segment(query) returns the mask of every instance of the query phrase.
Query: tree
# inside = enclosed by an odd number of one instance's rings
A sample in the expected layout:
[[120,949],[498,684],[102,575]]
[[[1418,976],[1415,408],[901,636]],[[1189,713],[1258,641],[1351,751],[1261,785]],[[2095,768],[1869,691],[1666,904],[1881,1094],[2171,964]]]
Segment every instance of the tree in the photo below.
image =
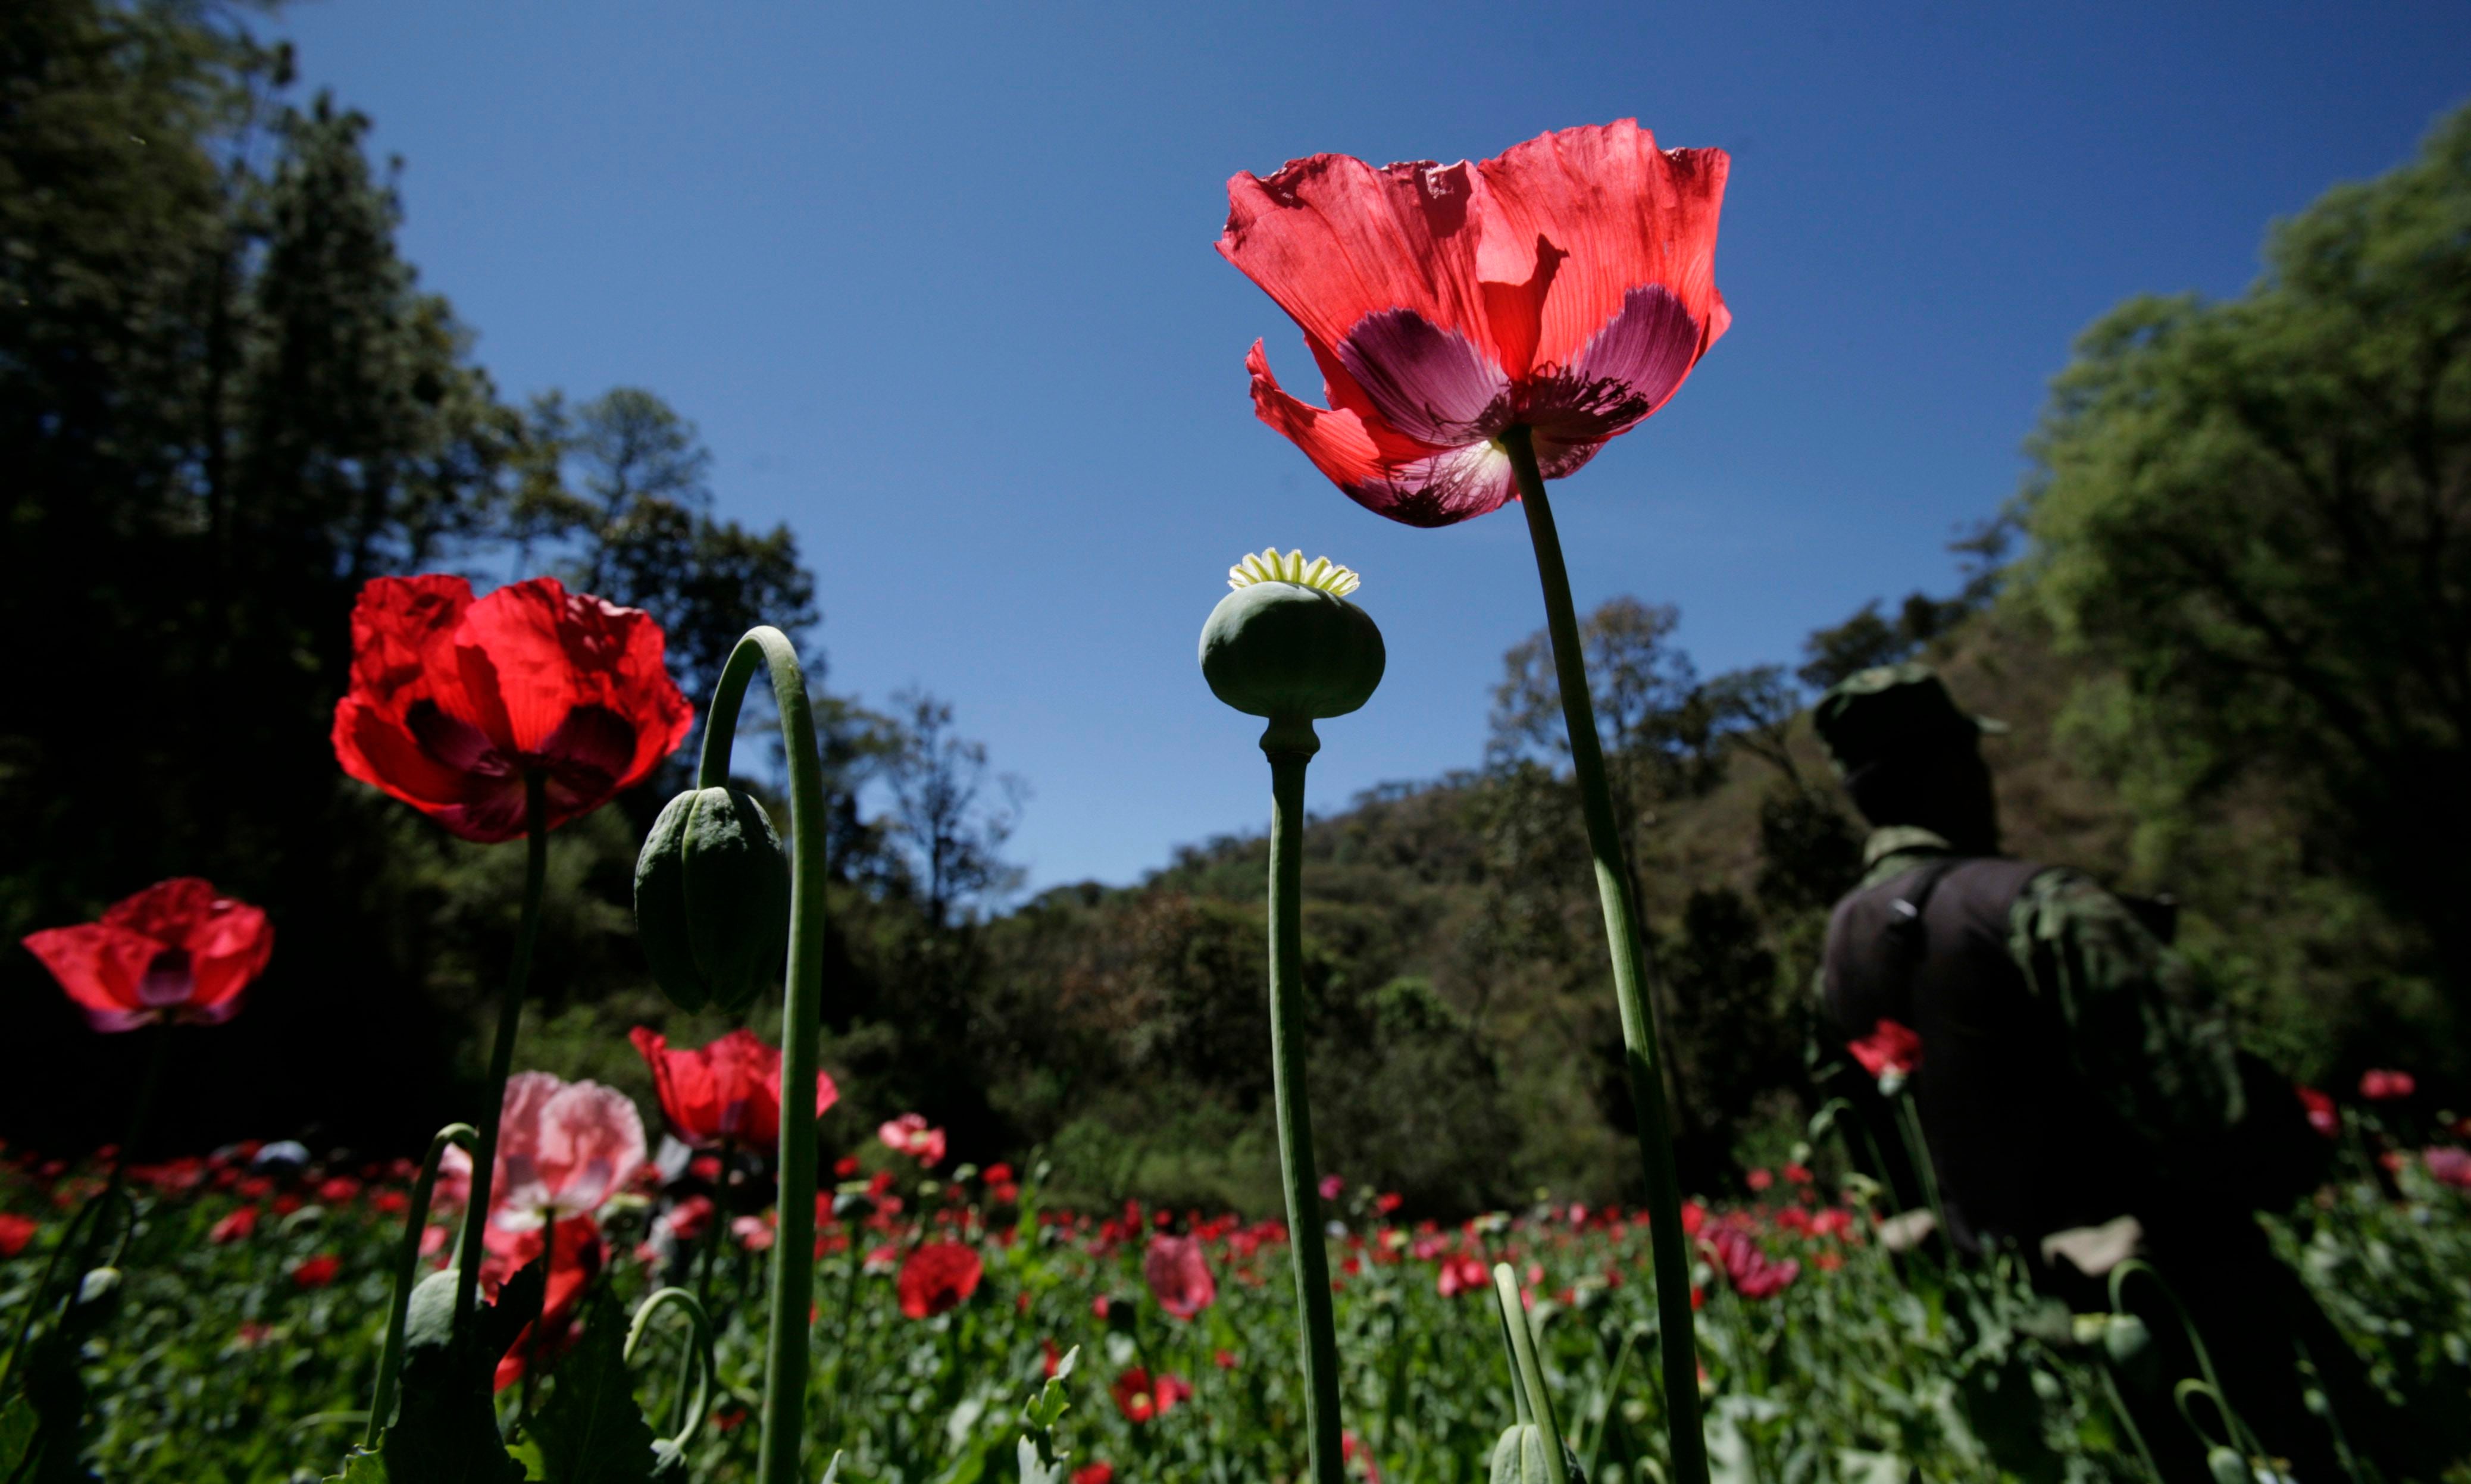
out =
[[809,658],[811,678],[820,685],[824,671],[811,636],[820,623],[813,580],[786,524],[761,533],[711,515],[710,455],[694,425],[648,389],[620,387],[573,410],[556,392],[535,399],[526,426],[526,477],[513,502],[509,529],[519,568],[528,569],[543,548],[554,554],[574,587],[652,613],[664,624],[671,674],[692,697],[706,696],[740,637],[760,623],[782,628]]
[[2038,466],[2025,493],[2031,591],[2068,646],[2116,667],[2133,768],[2157,794],[2191,802],[2250,776],[2273,779],[2303,806],[2314,847],[2423,930],[2458,1007],[2471,1005],[2471,857],[2459,845],[2471,826],[2471,109],[2441,122],[2415,160],[2374,181],[2339,186],[2268,236],[2266,273],[2237,299],[2137,297],[2098,321],[2079,342],[2031,448]]
[[900,748],[888,761],[885,776],[892,794],[891,829],[906,859],[911,896],[921,905],[930,930],[940,931],[952,925],[956,908],[1010,891],[1020,881],[1021,871],[1001,859],[1001,847],[1017,824],[1027,789],[1017,776],[990,774],[985,744],[953,735],[952,706],[913,689],[894,696],[903,736]]
[[[283,946],[246,1016],[215,1033],[212,1097],[202,1064],[176,1070],[165,1102],[200,1108],[191,1137],[230,1138],[323,1115],[337,1133],[388,1130],[434,1108],[446,1031],[424,999],[435,949],[419,927],[431,853],[337,774],[325,737],[349,657],[349,607],[361,577],[452,559],[487,537],[514,430],[444,299],[422,292],[394,249],[398,203],[363,153],[366,120],[319,97],[304,109],[281,106],[290,61],[204,7],[35,0],[0,10],[0,621],[21,639],[0,712],[0,934],[74,920],[154,879],[195,873],[279,910]],[[22,954],[0,960],[0,997],[24,1007],[16,1049],[53,1075],[0,1082],[0,1113],[14,1136],[67,1145],[118,1119],[133,1049],[85,1035]]]

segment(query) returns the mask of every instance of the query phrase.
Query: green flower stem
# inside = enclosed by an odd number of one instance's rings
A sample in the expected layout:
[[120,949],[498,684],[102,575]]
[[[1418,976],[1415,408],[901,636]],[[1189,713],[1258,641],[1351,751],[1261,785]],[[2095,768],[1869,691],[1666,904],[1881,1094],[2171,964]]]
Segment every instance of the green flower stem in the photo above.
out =
[[115,1205],[129,1208],[111,1261],[115,1266],[135,1228],[135,1212],[125,1196],[126,1170],[134,1148],[146,1131],[153,1099],[169,1057],[173,1023],[163,1019],[150,1028],[147,1060],[131,1107],[126,1135],[116,1151],[106,1187],[82,1204],[54,1248],[38,1284],[28,1299],[5,1358],[0,1358],[0,1381],[15,1375],[17,1359],[62,1267],[63,1258],[70,1258],[70,1295],[101,1251]]
[[364,1447],[376,1449],[392,1405],[394,1389],[403,1354],[408,1307],[436,1176],[446,1146],[459,1144],[469,1152],[480,1136],[471,1124],[457,1123],[446,1126],[434,1136],[413,1187],[406,1215],[405,1233],[398,1246],[394,1283],[381,1361],[364,1438]]
[[1689,1295],[1690,1260],[1681,1226],[1681,1196],[1660,1069],[1662,1054],[1643,1001],[1644,958],[1617,822],[1607,780],[1564,557],[1528,428],[1514,425],[1497,439],[1512,462],[1536,555],[1570,749],[1608,938],[1647,1190],[1674,1484],[1707,1484],[1708,1471],[1699,1405],[1694,1327]]
[[1277,1123],[1300,1319],[1311,1478],[1315,1484],[1344,1484],[1336,1338],[1322,1226],[1306,1085],[1307,1048],[1305,1041],[1301,953],[1301,874],[1306,773],[1319,742],[1307,718],[1274,719],[1260,741],[1272,769],[1274,805],[1269,841],[1269,990]]
[[817,1167],[815,1098],[825,921],[825,793],[822,767],[805,673],[788,638],[774,627],[757,626],[741,639],[716,686],[699,761],[698,787],[725,787],[740,705],[758,663],[767,667],[780,719],[790,784],[792,911],[786,978],[778,1159],[780,1187],[777,1236],[772,1249],[766,1363],[757,1479],[763,1484],[801,1484],[800,1456],[810,1372]]
[[477,1128],[467,1203],[457,1250],[457,1280],[452,1323],[459,1336],[474,1307],[491,1201],[495,1152],[499,1137],[505,1092],[540,925],[547,863],[548,829],[544,776],[534,771],[526,777],[527,867],[516,940],[492,1048],[484,1103]]

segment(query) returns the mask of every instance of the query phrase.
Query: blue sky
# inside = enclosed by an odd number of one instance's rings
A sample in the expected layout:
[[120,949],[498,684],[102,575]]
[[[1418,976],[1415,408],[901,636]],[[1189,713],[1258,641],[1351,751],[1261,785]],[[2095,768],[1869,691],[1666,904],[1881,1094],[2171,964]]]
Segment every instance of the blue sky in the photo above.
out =
[[1796,656],[1801,636],[1874,597],[1950,585],[1945,539],[2012,493],[2022,441],[2076,331],[2137,291],[2236,293],[2255,275],[2261,230],[2326,187],[2398,163],[2440,112],[2471,97],[2471,5],[599,5],[324,0],[282,12],[307,82],[375,116],[374,149],[404,157],[405,251],[479,333],[478,354],[509,394],[647,386],[701,426],[724,513],[792,526],[820,577],[833,686],[870,700],[923,684],[1033,790],[1014,849],[1033,883],[1136,880],[1179,843],[1261,824],[1268,796],[1256,722],[1218,706],[1199,679],[1193,643],[1235,557],[1272,542],[1353,565],[1390,647],[1389,676],[1363,713],[1323,725],[1313,803],[1476,762],[1501,652],[1542,622],[1517,508],[1437,532],[1401,528],[1353,506],[1250,413],[1241,356],[1259,335],[1291,389],[1318,386],[1291,324],[1214,251],[1228,175],[1323,151],[1387,159],[1484,157],[1545,130],[1635,115],[1667,146],[1724,146],[1734,156],[1716,266],[1735,324],[1670,406],[1556,490],[1581,606],[1625,592],[1682,606],[1682,639],[1705,671]]

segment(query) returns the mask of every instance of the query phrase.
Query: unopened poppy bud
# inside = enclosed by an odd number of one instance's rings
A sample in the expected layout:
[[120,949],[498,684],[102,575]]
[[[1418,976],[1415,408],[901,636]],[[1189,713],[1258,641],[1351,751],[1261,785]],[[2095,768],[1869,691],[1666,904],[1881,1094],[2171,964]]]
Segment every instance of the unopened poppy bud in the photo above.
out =
[[1559,1479],[1550,1465],[1546,1442],[1541,1428],[1534,1424],[1518,1424],[1508,1427],[1498,1439],[1491,1456],[1487,1484],[1574,1484],[1580,1472],[1566,1461]]
[[2206,1462],[2209,1474],[2217,1484],[2253,1484],[2253,1476],[2246,1460],[2237,1451],[2225,1447],[2216,1446],[2208,1450]]
[[1200,661],[1208,683],[1219,699],[1238,711],[1278,720],[1309,720],[1345,715],[1362,707],[1378,685],[1385,668],[1385,651],[1378,629],[1370,617],[1345,598],[1359,585],[1355,574],[1322,557],[1307,565],[1297,551],[1282,556],[1273,550],[1248,556],[1229,574],[1232,592],[1218,603],[1206,624],[1200,641]]
[[647,962],[665,994],[682,1010],[695,1011],[710,1003],[734,1012],[749,1005],[781,961],[788,930],[789,866],[778,836],[759,803],[740,789],[711,788],[684,791],[666,805],[648,834],[635,869],[635,906],[640,936]]

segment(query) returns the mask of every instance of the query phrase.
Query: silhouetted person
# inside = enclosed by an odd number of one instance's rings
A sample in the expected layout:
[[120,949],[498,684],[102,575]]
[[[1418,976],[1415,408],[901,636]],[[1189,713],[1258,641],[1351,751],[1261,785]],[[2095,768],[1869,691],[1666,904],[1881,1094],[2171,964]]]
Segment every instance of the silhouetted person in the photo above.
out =
[[[2001,857],[1995,799],[1978,738],[1998,726],[1965,714],[1927,667],[1910,664],[1865,671],[1831,689],[1816,708],[1817,730],[1854,803],[1871,825],[1862,883],[1833,908],[1818,983],[1825,1030],[1848,1045],[1894,1022],[1919,1035],[1919,1059],[1906,1075],[1951,1243],[1963,1254],[2013,1250],[2040,1286],[2082,1313],[2107,1308],[2106,1275],[2132,1255],[2153,1263],[2190,1309],[2235,1409],[2302,1484],[2344,1479],[2331,1432],[2306,1409],[2295,1360],[2302,1346],[2342,1416],[2348,1444],[2397,1480],[2436,1476],[2397,1435],[2403,1425],[2366,1384],[2361,1365],[2294,1274],[2274,1258],[2252,1211],[2296,1198],[2310,1172],[2304,1114],[2291,1086],[2238,1054],[2222,1018],[2164,939],[2169,925],[2078,872]],[[2131,1415],[2168,1479],[2208,1480],[2202,1449],[2171,1402],[2171,1384],[2199,1371],[2177,1320],[2148,1282],[2132,1279],[2123,1292],[2147,1321],[2164,1360],[2157,1385],[2119,1372]]]

